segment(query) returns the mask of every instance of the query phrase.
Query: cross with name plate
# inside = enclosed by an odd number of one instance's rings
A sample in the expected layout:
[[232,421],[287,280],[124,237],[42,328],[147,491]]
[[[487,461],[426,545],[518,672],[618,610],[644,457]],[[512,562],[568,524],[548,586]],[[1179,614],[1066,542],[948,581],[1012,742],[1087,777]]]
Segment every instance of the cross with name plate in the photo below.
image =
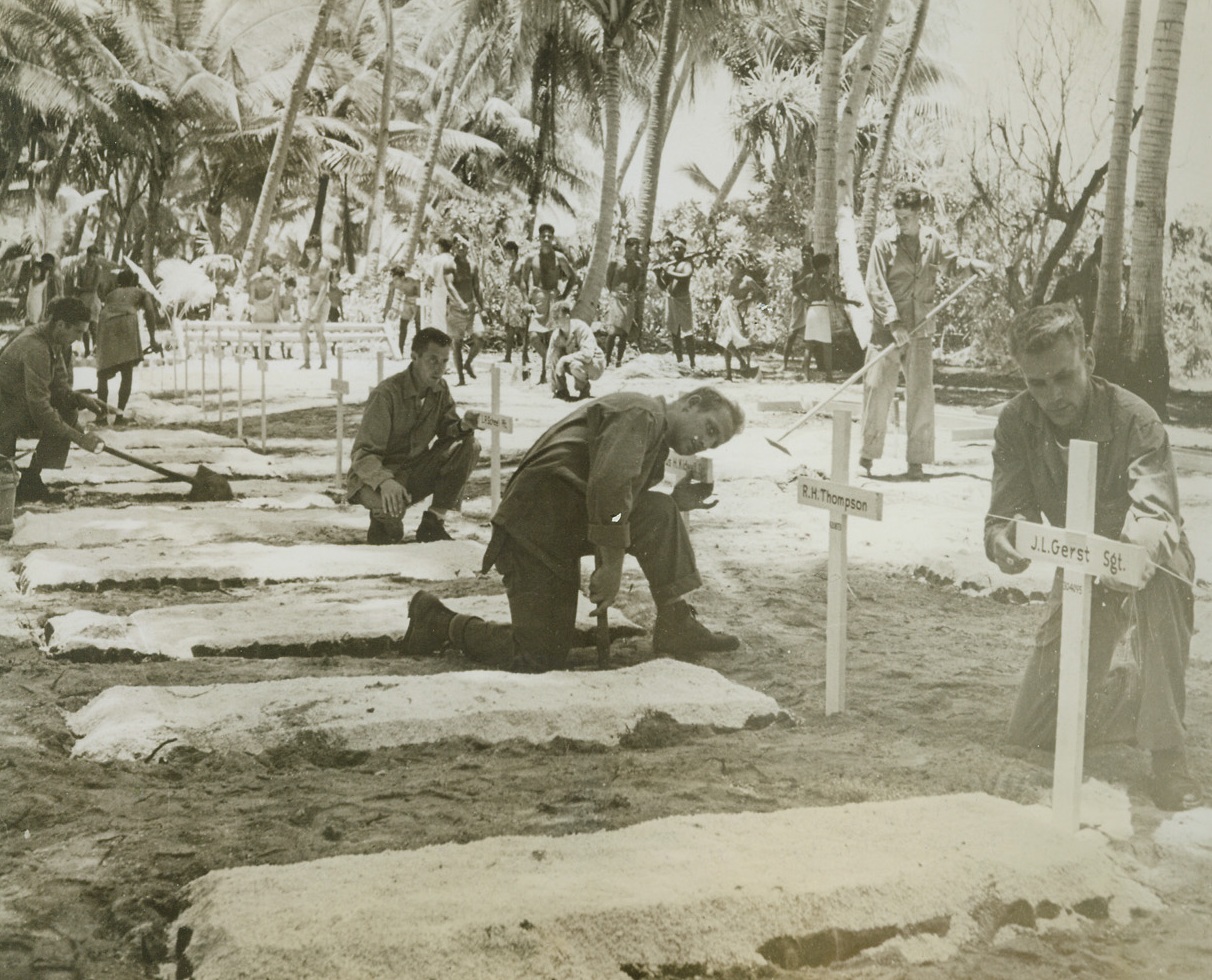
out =
[[826,714],[831,715],[846,710],[847,615],[848,611],[847,520],[852,516],[882,521],[883,494],[854,487],[849,482],[852,414],[848,411],[838,410],[833,413],[832,479],[827,481],[801,476],[798,481],[798,503],[830,511],[830,538],[828,568],[826,645]]
[[1065,527],[1059,528],[1016,519],[1014,533],[1015,549],[1024,557],[1062,567],[1062,620],[1052,802],[1054,821],[1060,828],[1076,833],[1079,826],[1086,715],[1092,587],[1096,578],[1133,588],[1142,586],[1148,561],[1144,548],[1094,534],[1098,448],[1095,442],[1072,440],[1068,446],[1069,462]]

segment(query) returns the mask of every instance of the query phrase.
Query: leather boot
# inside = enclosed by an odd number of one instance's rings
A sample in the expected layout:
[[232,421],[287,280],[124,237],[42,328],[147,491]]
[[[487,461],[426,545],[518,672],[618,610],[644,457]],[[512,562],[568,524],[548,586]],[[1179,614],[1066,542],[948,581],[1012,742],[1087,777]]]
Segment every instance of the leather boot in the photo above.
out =
[[449,629],[455,613],[449,609],[432,593],[422,590],[414,594],[408,606],[409,625],[402,643],[401,652],[406,656],[428,656],[440,653],[449,643]]
[[738,637],[725,633],[713,631],[698,621],[694,607],[684,601],[679,600],[659,608],[656,622],[653,631],[653,653],[662,655],[681,656],[696,653],[733,651],[739,647]]

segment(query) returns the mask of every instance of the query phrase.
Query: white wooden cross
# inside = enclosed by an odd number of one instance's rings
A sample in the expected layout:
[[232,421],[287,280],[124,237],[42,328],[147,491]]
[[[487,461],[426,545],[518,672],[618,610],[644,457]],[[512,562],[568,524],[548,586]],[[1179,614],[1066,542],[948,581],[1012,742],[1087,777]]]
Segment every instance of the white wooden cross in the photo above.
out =
[[846,710],[847,607],[848,603],[847,524],[850,516],[882,521],[883,494],[851,486],[849,482],[851,429],[852,417],[850,411],[840,410],[833,413],[832,479],[827,481],[801,476],[798,481],[798,503],[830,510],[830,541],[828,567],[826,648],[826,714],[831,715]]
[[1063,830],[1078,831],[1085,734],[1092,587],[1096,577],[1134,587],[1143,585],[1147,559],[1145,548],[1094,535],[1097,469],[1097,443],[1081,440],[1070,441],[1065,528],[1060,528],[1019,520],[1015,522],[1015,548],[1024,557],[1063,567],[1061,629],[1057,720],[1052,797],[1054,822]]
[[208,346],[205,322],[202,327],[201,341],[199,345],[200,361],[200,375],[199,404],[204,419],[206,415],[206,357]]
[[242,330],[238,333],[235,357],[237,364],[237,392],[236,401],[237,423],[237,439],[243,439],[243,367],[246,357],[242,341]]
[[377,384],[382,384],[384,379],[385,367],[385,353],[381,350],[376,353],[376,370]]
[[501,381],[499,364],[493,364],[491,368],[491,413],[481,413],[479,420],[479,428],[491,430],[490,457],[491,461],[490,480],[491,510],[494,514],[500,502],[501,491],[500,436],[501,431],[513,433],[513,417],[500,414],[500,389]]
[[262,328],[259,332],[257,358],[258,368],[260,375],[260,423],[261,445],[262,452],[267,452],[267,423],[266,400],[266,374],[268,370],[268,361],[267,357],[268,351],[265,345],[265,332]]
[[343,347],[338,346],[336,354],[337,360],[337,377],[331,380],[331,390],[335,393],[337,402],[336,411],[336,458],[335,465],[336,481],[335,486],[339,491],[344,483],[343,470],[344,403],[344,396],[348,394],[350,390],[349,382],[343,377]]
[[217,359],[217,389],[218,411],[218,422],[221,424],[224,420],[224,400],[223,377],[223,365],[224,349],[221,340],[216,340],[213,348]]

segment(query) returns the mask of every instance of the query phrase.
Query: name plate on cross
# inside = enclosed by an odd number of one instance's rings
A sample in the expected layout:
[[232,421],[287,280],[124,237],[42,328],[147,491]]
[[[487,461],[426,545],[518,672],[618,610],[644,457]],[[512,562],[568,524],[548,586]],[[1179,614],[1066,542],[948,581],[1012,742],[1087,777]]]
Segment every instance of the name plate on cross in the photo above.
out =
[[513,417],[494,413],[482,412],[479,415],[478,424],[479,428],[486,430],[494,430],[509,433],[513,433]]
[[332,378],[330,386],[332,391],[339,395],[348,395],[350,391],[350,385],[348,381],[338,378]]
[[1144,548],[1093,534],[1017,520],[1015,531],[1016,548],[1024,557],[1049,563],[1131,587],[1138,588],[1143,585],[1148,559]]
[[679,473],[686,474],[694,481],[711,484],[714,480],[712,461],[708,458],[697,456],[682,456],[671,452],[666,461],[666,470],[672,470]]
[[831,510],[845,516],[853,516],[882,521],[883,494],[861,489],[846,484],[800,476],[798,480],[798,500],[800,504]]

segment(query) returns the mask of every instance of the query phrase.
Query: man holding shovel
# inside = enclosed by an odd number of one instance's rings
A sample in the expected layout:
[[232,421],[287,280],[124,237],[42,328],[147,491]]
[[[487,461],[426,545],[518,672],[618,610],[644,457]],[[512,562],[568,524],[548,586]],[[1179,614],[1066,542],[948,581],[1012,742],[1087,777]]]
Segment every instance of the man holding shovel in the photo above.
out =
[[49,302],[43,320],[19,334],[0,354],[0,456],[15,458],[17,438],[38,438],[38,444],[26,469],[21,474],[17,490],[17,502],[46,502],[53,496],[40,478],[43,468],[63,469],[72,442],[95,454],[105,448],[100,438],[77,427],[77,412],[88,408],[100,416],[108,411],[104,403],[91,395],[71,389],[70,353],[72,345],[82,338],[89,325],[92,310],[77,298],[61,297]]
[[880,356],[884,347],[895,342],[897,350],[872,367],[864,379],[860,465],[870,476],[874,460],[882,456],[889,412],[902,368],[905,374],[908,441],[906,479],[924,480],[923,464],[934,462],[933,332],[926,315],[935,302],[937,274],[950,275],[965,269],[978,274],[991,272],[993,265],[971,257],[963,257],[932,228],[921,223],[921,212],[929,199],[924,189],[912,183],[897,188],[893,202],[897,225],[877,236],[871,250],[866,285],[874,315],[874,326],[867,360]]

